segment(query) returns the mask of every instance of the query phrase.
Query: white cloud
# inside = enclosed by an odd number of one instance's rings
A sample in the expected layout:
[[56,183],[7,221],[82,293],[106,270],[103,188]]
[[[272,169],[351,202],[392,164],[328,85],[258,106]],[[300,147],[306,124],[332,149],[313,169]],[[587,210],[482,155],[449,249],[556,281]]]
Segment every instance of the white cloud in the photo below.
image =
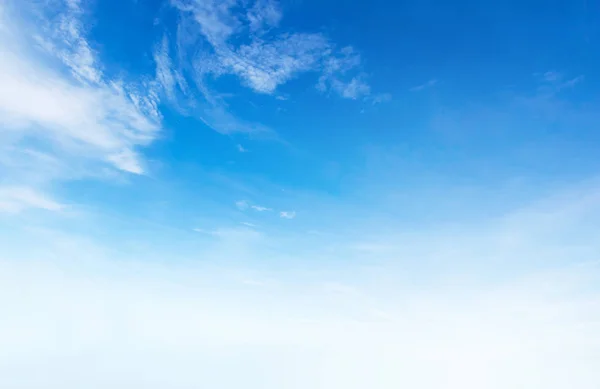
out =
[[241,83],[257,93],[273,95],[278,99],[277,88],[303,73],[320,73],[318,88],[322,91],[330,91],[344,98],[355,99],[369,95],[370,88],[363,75],[359,74],[360,56],[349,46],[339,49],[321,33],[287,33],[278,28],[282,15],[278,2],[271,0],[241,1],[233,0],[222,1],[210,0],[173,0],[170,4],[182,13],[177,28],[174,56],[170,56],[166,36],[156,47],[154,54],[156,65],[156,83],[161,86],[169,100],[184,114],[197,117],[214,130],[223,134],[249,133],[270,137],[276,136],[271,129],[258,123],[246,122],[229,112],[228,94],[221,94],[211,88],[213,79],[226,75],[236,75]]
[[108,161],[112,162],[116,166],[120,169],[127,172],[135,174],[143,174],[144,170],[138,157],[131,149],[126,149],[118,153],[113,154],[108,157]]
[[153,55],[156,66],[156,82],[161,86],[170,102],[177,105],[177,108],[181,108],[178,103],[180,103],[176,93],[181,92],[184,96],[188,94],[189,90],[189,85],[180,71],[176,69],[170,56],[169,41],[165,34],[160,42],[160,43],[156,45]]
[[423,84],[410,88],[410,91],[414,92],[418,92],[432,87],[436,85],[438,81],[436,79],[432,79]]
[[[213,102],[208,107],[204,107],[200,119],[208,126],[214,130],[222,134],[245,133],[268,137],[273,136],[273,132],[270,128],[258,123],[248,122],[238,118],[229,112],[228,112],[226,104],[218,100]],[[215,96],[210,96],[211,99],[215,99]]]
[[277,1],[271,0],[256,0],[251,8],[247,11],[246,15],[249,22],[249,27],[252,32],[260,32],[265,28],[272,27],[276,27],[279,23],[282,17],[282,11]]
[[64,208],[64,206],[31,188],[23,187],[0,187],[0,213],[18,213],[24,210],[32,208],[42,209],[50,211],[58,211]]
[[219,53],[222,70],[236,74],[250,87],[256,92],[270,94],[274,93],[278,86],[285,83],[301,72],[312,70],[317,66],[323,52],[329,48],[329,43],[319,34],[294,34],[280,36],[276,40],[266,41],[255,39],[250,44],[241,46],[234,50],[224,50]]
[[[259,0],[252,2],[235,2],[197,1],[174,1],[173,5],[186,14],[191,14],[201,33],[211,46],[212,50],[202,52],[197,61],[199,65],[198,70],[201,79],[207,74],[218,76],[225,74],[235,74],[241,79],[242,83],[259,93],[274,94],[279,86],[304,72],[322,72],[319,84],[322,90],[330,88],[342,97],[354,99],[369,93],[370,89],[367,83],[361,78],[346,75],[350,71],[357,68],[360,63],[360,56],[349,46],[337,51],[334,44],[322,34],[312,33],[284,33],[272,34],[267,38],[255,33],[261,31],[266,27],[276,27],[282,16],[278,3],[271,0]],[[249,43],[235,44],[235,40],[250,41]],[[246,9],[245,14],[239,8]]]
[[48,20],[41,20],[42,31],[38,31],[35,36],[41,46],[57,57],[69,67],[74,77],[83,82],[99,83],[103,75],[95,54],[86,39],[82,19],[84,12],[80,1],[72,0],[65,0],[64,2],[58,1],[47,5],[57,7],[59,11],[53,10],[49,12],[41,11],[47,14],[56,14]]
[[332,55],[330,55],[325,58],[323,68],[324,77],[329,77],[334,76],[338,73],[342,73],[342,74],[354,69],[360,65],[361,61],[360,55],[350,46],[346,46],[337,53],[327,53]]
[[280,217],[286,219],[294,219],[296,216],[296,212],[294,211],[281,211],[280,213]]
[[370,87],[365,81],[358,77],[354,77],[350,82],[344,83],[338,80],[333,80],[331,85],[332,89],[339,93],[342,97],[352,99],[356,99],[360,97],[365,96],[370,94]]
[[272,211],[272,209],[258,205],[251,205],[250,201],[244,200],[240,200],[235,202],[235,204],[238,209],[243,210],[251,209],[259,212]]
[[324,60],[323,70],[317,85],[317,89],[323,92],[330,90],[335,92],[342,97],[352,99],[370,95],[370,87],[364,79],[363,75],[348,77],[348,73],[359,67],[361,61],[360,56],[352,47],[348,46],[336,53],[330,53]]
[[[258,123],[247,122],[234,116],[229,112],[227,98],[232,95],[218,93],[210,88],[205,79],[207,75],[219,76],[225,73],[221,64],[214,53],[202,53],[193,45],[197,43],[197,32],[189,26],[197,27],[196,21],[190,21],[184,17],[178,25],[175,44],[176,50],[174,61],[170,54],[169,42],[165,35],[154,51],[154,59],[156,66],[156,75],[155,82],[163,90],[165,95],[181,114],[196,117],[218,133],[229,134],[240,132],[269,136],[273,133],[269,128]],[[179,2],[180,9],[189,9]]]
[[252,205],[251,208],[259,212],[272,211],[272,209],[270,208],[265,207],[256,205]]
[[158,117],[150,112],[144,112],[138,107],[120,86],[114,84],[94,87],[84,87],[71,84],[50,72],[34,68],[16,58],[7,55],[0,69],[0,82],[3,86],[0,96],[0,119],[6,128],[36,135],[49,141],[62,145],[71,153],[112,161],[118,169],[130,171],[131,161],[127,161],[125,165],[118,163],[124,160],[119,156],[125,154],[133,156],[135,146],[148,144],[155,138],[160,128]]
[[241,144],[238,144],[236,147],[239,152],[243,153],[248,152],[248,150],[244,148]]
[[154,60],[156,64],[156,79],[164,89],[166,94],[170,100],[175,101],[175,85],[176,87],[175,77],[172,72],[172,63],[169,54],[169,44],[166,34],[158,46],[155,48],[154,55]]
[[232,8],[237,6],[237,0],[212,0],[200,1],[192,0],[188,1],[184,0],[172,0],[172,5],[184,12],[188,12],[192,14],[194,19],[200,27],[202,33],[213,46],[220,46],[241,26],[241,22],[238,16],[232,13]]
[[3,59],[0,65],[0,120],[4,131],[10,131],[17,136],[16,143],[22,142],[31,137],[52,144],[60,150],[58,154],[61,159],[74,158],[90,162],[106,162],[124,171],[135,173],[143,173],[142,163],[134,149],[151,143],[160,132],[160,116],[156,108],[156,97],[152,90],[142,85],[125,84],[117,81],[107,82],[99,81],[104,77],[85,40],[81,35],[81,22],[76,19],[79,14],[77,2],[71,1],[65,14],[59,17],[58,33],[48,36],[57,38],[49,42],[61,49],[50,50],[72,70],[75,80],[65,77],[60,70],[50,66],[51,60],[40,53],[30,54],[35,48],[25,46],[29,39],[25,32],[25,24],[19,25],[20,21],[11,18],[11,25],[5,24],[5,29],[0,37],[0,47],[3,52]]

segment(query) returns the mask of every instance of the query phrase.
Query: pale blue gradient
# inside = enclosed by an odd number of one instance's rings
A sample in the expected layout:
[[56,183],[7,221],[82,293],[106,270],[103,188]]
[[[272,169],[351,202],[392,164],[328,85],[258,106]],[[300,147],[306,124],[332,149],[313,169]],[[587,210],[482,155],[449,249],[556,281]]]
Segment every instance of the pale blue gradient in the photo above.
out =
[[0,4],[0,351],[0,387],[21,389],[130,388],[424,388],[597,388],[600,381],[600,279],[599,86],[597,77],[600,7],[592,2],[357,1],[353,2],[249,0],[90,0],[12,1]]

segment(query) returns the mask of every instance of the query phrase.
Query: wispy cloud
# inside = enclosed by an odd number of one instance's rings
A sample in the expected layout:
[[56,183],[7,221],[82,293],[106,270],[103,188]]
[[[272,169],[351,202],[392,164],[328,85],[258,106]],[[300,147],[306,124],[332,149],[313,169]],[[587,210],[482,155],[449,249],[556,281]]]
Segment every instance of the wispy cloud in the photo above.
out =
[[239,152],[244,153],[249,151],[240,144],[239,143],[236,147]]
[[323,60],[323,68],[322,73],[318,80],[317,89],[323,92],[331,90],[343,97],[351,99],[356,99],[363,96],[367,96],[371,93],[370,88],[363,74],[347,76],[359,67],[361,63],[360,55],[350,45],[340,50],[339,53],[331,52]]
[[561,85],[561,89],[564,88],[569,88],[573,87],[578,84],[584,81],[585,77],[582,75],[573,78],[566,81]]
[[[157,108],[157,98],[152,89],[142,84],[127,84],[117,80],[106,80],[98,63],[82,34],[80,17],[81,11],[78,2],[68,1],[64,12],[56,19],[46,20],[49,30],[36,31],[27,23],[29,34],[25,34],[25,22],[18,19],[5,20],[9,15],[3,15],[4,28],[0,36],[0,46],[3,52],[3,59],[0,65],[0,119],[5,130],[9,130],[21,135],[21,143],[27,136],[34,135],[60,149],[61,158],[75,158],[90,162],[105,162],[123,171],[139,174],[144,173],[144,164],[137,152],[138,148],[149,144],[157,137],[161,127],[161,118]],[[35,55],[26,55],[22,53],[35,51],[35,47],[22,48],[33,37],[49,32],[52,26],[57,30],[45,35],[45,53],[62,60],[75,78],[66,77],[59,68],[51,67],[52,59],[39,53]]]
[[353,77],[349,82],[345,83],[341,81],[337,80],[331,80],[331,88],[343,97],[351,99],[356,99],[370,94],[370,87],[362,78],[358,77]]
[[410,88],[410,91],[414,92],[418,92],[435,86],[438,82],[436,79],[431,79],[423,84]]
[[296,216],[296,212],[294,211],[281,211],[279,214],[281,218],[288,219],[294,219]]
[[[80,0],[65,0],[64,2],[58,1],[48,5],[56,8],[49,12],[43,11],[46,15],[57,14],[42,20],[42,31],[37,31],[34,37],[40,45],[63,61],[70,69],[74,77],[82,82],[99,83],[103,76],[102,71],[95,54],[85,37],[84,25],[82,21],[84,10]],[[58,8],[59,13],[55,13]]]
[[23,187],[0,187],[0,213],[17,213],[30,208],[44,209],[50,211],[60,211],[65,206],[42,194],[31,188]]
[[259,123],[242,120],[233,114],[229,112],[227,105],[222,99],[214,96],[210,96],[211,102],[206,106],[201,109],[201,114],[200,119],[208,126],[218,133],[224,134],[245,133],[268,138],[272,138],[276,137],[272,129]]
[[554,71],[548,71],[541,74],[534,74],[541,79],[541,84],[539,88],[541,93],[551,94],[560,92],[565,89],[569,89],[574,87],[584,81],[585,77],[581,75],[571,78],[566,78],[564,74],[560,72]]
[[240,200],[235,202],[235,204],[238,209],[243,210],[251,209],[258,212],[272,211],[272,209],[270,208],[254,204],[252,204],[247,200]]
[[156,64],[156,80],[162,85],[167,96],[171,101],[175,101],[175,91],[176,83],[173,71],[173,67],[171,59],[169,55],[169,44],[166,34],[154,50],[154,60]]
[[282,11],[278,2],[274,0],[256,0],[252,6],[247,10],[246,15],[249,23],[250,31],[255,32],[263,32],[264,29],[278,26],[279,23],[282,18]]
[[[156,81],[162,88],[166,97],[185,113],[197,117],[212,129],[223,134],[244,133],[275,138],[275,132],[267,126],[257,123],[246,121],[233,114],[226,99],[211,87],[215,79],[225,75],[235,75],[241,83],[256,93],[282,98],[277,92],[279,87],[302,74],[311,73],[318,75],[317,88],[323,92],[331,92],[343,98],[352,99],[364,98],[370,95],[371,89],[361,68],[360,56],[350,45],[340,49],[322,33],[286,32],[280,25],[283,15],[279,2],[272,0],[239,1],[235,0],[220,1],[214,0],[172,0],[171,5],[180,11],[181,15],[176,34],[175,53],[170,54],[169,46],[166,36],[157,44],[154,54],[156,65]],[[175,96],[185,96],[183,105]]]
[[282,35],[273,40],[265,41],[256,39],[247,45],[243,45],[233,49],[229,48],[218,51],[220,67],[216,71],[220,73],[234,73],[249,87],[258,93],[273,94],[279,86],[285,83],[300,73],[315,69],[318,65],[323,52],[329,50],[329,43],[321,34],[303,34],[298,33],[290,35]]
[[272,209],[270,208],[265,207],[257,205],[252,205],[251,208],[259,212],[272,211]]
[[178,98],[178,93],[184,96],[188,95],[189,90],[189,86],[180,69],[179,69],[174,65],[170,55],[170,43],[166,33],[160,42],[154,47],[153,55],[156,66],[156,81],[162,88],[166,96],[176,107],[181,109],[181,99]]
[[[348,46],[340,50],[321,33],[289,33],[277,31],[264,36],[262,32],[266,29],[278,27],[282,16],[281,8],[277,2],[272,0],[260,0],[248,2],[226,1],[175,1],[171,3],[184,14],[184,20],[191,19],[194,23],[187,21],[185,36],[180,37],[180,51],[188,51],[185,46],[197,42],[186,37],[195,33],[190,30],[190,24],[196,24],[200,34],[209,44],[210,50],[204,50],[188,61],[199,64],[195,68],[196,73],[191,75],[201,86],[202,92],[207,100],[212,100],[212,95],[206,85],[205,76],[210,75],[217,77],[227,74],[237,75],[242,83],[257,93],[274,95],[278,87],[302,73],[311,72],[320,73],[318,86],[321,91],[330,90],[344,98],[355,99],[370,94],[370,88],[363,75],[356,74],[360,67],[360,56],[352,47]],[[166,88],[173,84],[167,77],[164,83]]]
[[[176,52],[172,53],[169,41],[165,35],[155,47],[154,56],[156,67],[155,83],[174,107],[182,114],[195,117],[203,122],[212,129],[222,134],[243,133],[265,136],[273,136],[273,130],[259,123],[249,122],[235,116],[230,111],[226,100],[227,96],[211,89],[206,80],[207,75],[222,75],[221,67],[213,53],[200,52],[197,57],[198,49],[194,47],[198,40],[194,38],[197,34],[189,25],[196,27],[197,23],[189,18],[183,18],[177,30],[175,46]],[[211,27],[218,30],[218,25]],[[217,35],[221,34],[213,32]]]

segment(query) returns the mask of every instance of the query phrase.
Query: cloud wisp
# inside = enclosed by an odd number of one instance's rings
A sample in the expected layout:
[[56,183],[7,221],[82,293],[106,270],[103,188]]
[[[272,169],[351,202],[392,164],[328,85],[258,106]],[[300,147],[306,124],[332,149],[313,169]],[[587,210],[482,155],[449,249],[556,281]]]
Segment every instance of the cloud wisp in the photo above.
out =
[[[153,92],[142,85],[127,84],[117,80],[106,80],[88,44],[82,36],[80,17],[82,12],[76,2],[67,2],[66,11],[56,20],[46,20],[49,29],[32,30],[32,24],[15,18],[8,20],[8,15],[3,15],[3,29],[0,42],[4,55],[0,68],[0,81],[3,86],[0,96],[0,110],[4,128],[24,138],[31,134],[43,137],[61,147],[66,154],[107,162],[120,170],[139,174],[144,172],[143,164],[136,152],[136,148],[151,143],[158,135],[160,128],[160,115],[156,108],[157,101]],[[72,79],[61,74],[60,69],[50,65],[52,55],[60,60],[72,73]],[[37,54],[29,54],[37,48],[41,48]],[[49,33],[50,28],[55,28],[57,32]],[[42,42],[40,35],[47,37]],[[25,35],[24,30],[32,31]],[[22,47],[29,45],[27,51]]]
[[250,209],[254,211],[261,212],[267,212],[274,211],[272,210],[274,209],[263,206],[255,204],[253,204],[247,200],[240,200],[235,202],[236,207],[240,210],[244,211]]
[[28,187],[0,187],[0,213],[18,213],[26,209],[33,208],[51,211],[61,211],[65,206],[47,197],[43,194],[39,193]]
[[279,214],[280,218],[287,219],[294,219],[296,216],[296,212],[294,211],[281,211]]
[[438,80],[434,79],[432,79],[420,85],[415,86],[409,89],[412,92],[418,92],[434,87],[438,82]]
[[566,78],[564,74],[560,72],[554,71],[548,71],[541,74],[536,74],[541,81],[541,85],[539,87],[539,92],[548,95],[556,94],[564,90],[573,88],[584,81],[585,77],[581,75],[571,78]]
[[[217,131],[224,133],[266,133],[271,132],[263,126],[243,121],[230,114],[227,102],[211,86],[211,81],[225,75],[235,75],[244,86],[256,93],[277,96],[278,89],[289,81],[305,73],[318,74],[316,88],[322,92],[333,93],[343,98],[352,99],[368,98],[371,92],[366,75],[362,72],[360,56],[354,48],[347,46],[340,49],[322,33],[286,32],[281,26],[283,14],[279,3],[273,0],[259,0],[247,2],[233,0],[221,1],[176,0],[171,3],[182,14],[173,49],[169,51],[169,43],[166,37],[156,46],[154,55],[157,67],[157,79],[169,99],[177,103],[179,93],[195,100],[190,111],[200,111],[201,120]],[[189,93],[190,84],[197,85],[197,93]]]
[[[319,84],[320,89],[332,89],[342,97],[355,98],[369,94],[370,90],[366,82],[354,76],[345,81],[340,77],[360,66],[360,57],[350,45],[338,51],[332,42],[321,33],[289,33],[278,31],[271,31],[268,36],[256,32],[269,28],[277,28],[283,16],[279,4],[273,0],[258,0],[247,4],[234,1],[193,1],[176,1],[172,4],[185,14],[190,15],[196,23],[201,34],[210,45],[212,50],[201,54],[202,65],[198,70],[203,74],[218,76],[225,74],[234,74],[248,87],[258,93],[267,94],[274,94],[278,87],[301,73],[310,71],[322,73]],[[249,43],[237,44],[233,42],[245,38]]]
[[[42,171],[48,172],[47,161],[53,161],[54,170],[45,181],[74,178],[73,166],[78,166],[77,176],[95,176],[103,170],[110,169],[133,174],[145,174],[145,162],[138,151],[151,143],[160,135],[162,118],[157,108],[158,98],[152,83],[126,82],[119,79],[110,79],[103,71],[97,55],[86,40],[82,20],[85,16],[81,5],[77,0],[51,3],[54,8],[46,9],[51,5],[40,4],[31,18],[19,18],[10,1],[0,15],[0,49],[3,53],[0,69],[0,117],[2,141],[2,168],[11,169],[11,185],[26,186],[30,184],[20,177],[37,176],[36,185],[44,186]],[[25,152],[36,157],[27,162],[26,170],[17,175],[13,168],[23,165]],[[28,203],[24,197],[23,204]]]
[[250,207],[254,210],[260,212],[271,211],[274,209],[266,207],[257,205],[253,205]]

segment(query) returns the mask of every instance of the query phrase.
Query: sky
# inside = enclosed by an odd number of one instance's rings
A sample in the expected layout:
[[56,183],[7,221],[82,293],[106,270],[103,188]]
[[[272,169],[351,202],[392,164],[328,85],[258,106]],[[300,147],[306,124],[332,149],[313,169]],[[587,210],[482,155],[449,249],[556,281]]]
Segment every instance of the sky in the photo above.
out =
[[0,9],[0,387],[13,389],[250,388],[478,388],[599,388],[600,382],[600,83],[600,3],[596,1],[459,1],[197,0],[3,0]]

